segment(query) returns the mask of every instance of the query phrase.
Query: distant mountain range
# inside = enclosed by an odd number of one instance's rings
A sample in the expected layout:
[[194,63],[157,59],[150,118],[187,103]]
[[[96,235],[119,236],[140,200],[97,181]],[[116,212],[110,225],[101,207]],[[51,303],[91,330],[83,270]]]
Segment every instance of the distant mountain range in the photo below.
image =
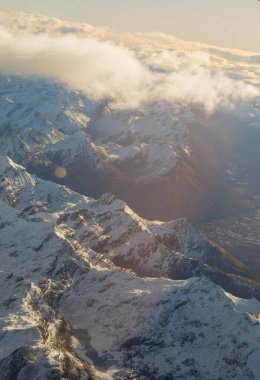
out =
[[[234,107],[220,108],[210,114],[197,104],[161,101],[146,102],[136,109],[117,109],[112,107],[108,99],[94,100],[81,91],[73,90],[52,79],[16,74],[0,76],[0,248],[1,256],[0,289],[0,380],[80,380],[189,380],[260,379],[260,273],[254,267],[258,259],[259,246],[258,235],[260,183],[259,174],[260,108],[256,100],[238,100]],[[136,47],[138,56],[143,49],[143,59],[155,70],[169,70],[161,65],[156,50],[172,43],[175,50],[187,49],[181,59],[185,63],[192,49],[210,52],[214,69],[225,66],[230,76],[242,78],[258,87],[259,56],[252,54],[185,42],[166,35],[137,34],[120,36],[104,29],[70,23],[38,16],[8,14],[0,13],[0,20],[5,27],[19,32],[23,29],[38,34],[48,31],[52,35],[72,33],[104,40],[108,35],[117,42]],[[206,59],[199,55],[198,60]]]
[[[247,157],[243,143],[246,138],[243,124],[246,114],[238,119],[235,112],[227,115],[221,113],[208,116],[198,109],[178,104],[172,105],[158,103],[147,105],[139,111],[112,111],[105,102],[92,102],[80,93],[68,90],[61,85],[44,80],[11,76],[1,78],[0,148],[2,152],[40,177],[65,184],[74,190],[97,198],[107,191],[127,201],[132,208],[146,218],[168,220],[178,217],[187,217],[196,222],[237,214],[247,207],[244,192],[233,178],[235,165],[242,153]],[[55,171],[57,167],[65,167],[68,175],[62,179],[56,178]],[[250,166],[256,165],[258,161],[257,153],[251,159]],[[251,179],[256,182],[253,172]],[[260,131],[255,138],[260,139]]]

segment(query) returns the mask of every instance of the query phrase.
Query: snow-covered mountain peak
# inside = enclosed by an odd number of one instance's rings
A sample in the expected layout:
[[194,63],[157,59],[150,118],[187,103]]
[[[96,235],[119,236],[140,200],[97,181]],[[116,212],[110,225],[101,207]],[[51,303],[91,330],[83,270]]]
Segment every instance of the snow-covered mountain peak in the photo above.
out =
[[41,180],[35,176],[28,173],[24,167],[15,163],[8,156],[0,156],[0,187],[1,191],[0,195],[0,199],[7,201],[11,206],[15,206],[19,210],[29,213],[29,212],[42,211],[55,212],[63,210],[67,210],[76,206],[79,207],[88,203],[91,199],[80,195],[61,185],[58,185],[51,182]]
[[[252,295],[257,294],[257,288],[235,275],[229,275],[216,269],[217,261],[223,259],[220,252],[209,245],[185,219],[167,223],[151,222],[139,217],[127,205],[110,194],[106,194],[97,200],[89,199],[55,183],[41,180],[27,173],[25,169],[7,157],[1,157],[0,247],[2,264],[0,273],[1,295],[0,376],[4,379],[10,378],[12,372],[24,380],[26,375],[33,379],[51,378],[66,379],[129,379],[130,373],[133,379],[164,379],[174,373],[175,378],[182,379],[225,377],[256,379],[260,337],[258,314],[260,308],[258,300],[243,300],[228,293],[208,279],[226,285],[231,283],[236,293],[248,291]],[[33,202],[44,204],[44,207],[31,207]],[[10,193],[15,198],[10,203]],[[193,278],[194,274],[201,277]]]
[[[40,16],[0,12],[1,33],[0,119],[0,380],[260,380],[260,285],[249,265],[253,254],[258,261],[259,244],[249,251],[252,241],[258,239],[259,172],[260,114],[259,99],[260,55],[186,41],[161,33],[117,33],[107,29]],[[232,245],[221,246],[229,239],[238,249],[237,259],[228,250]],[[243,239],[246,243],[240,251],[238,245]]]

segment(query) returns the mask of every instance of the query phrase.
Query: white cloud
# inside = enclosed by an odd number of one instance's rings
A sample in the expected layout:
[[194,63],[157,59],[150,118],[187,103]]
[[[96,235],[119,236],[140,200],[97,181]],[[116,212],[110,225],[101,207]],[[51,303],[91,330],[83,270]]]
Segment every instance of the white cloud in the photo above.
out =
[[[107,98],[113,108],[124,108],[139,107],[143,102],[162,101],[173,102],[178,101],[197,104],[203,106],[209,112],[213,111],[216,107],[229,106],[242,99],[249,99],[259,95],[257,88],[241,80],[232,80],[222,71],[211,68],[211,56],[204,51],[188,51],[168,49],[164,47],[160,50],[157,45],[153,50],[150,44],[148,49],[143,48],[148,35],[143,36],[143,45],[139,42],[135,49],[128,49],[115,43],[80,37],[76,34],[47,34],[18,32],[2,27],[0,31],[0,73],[19,73],[23,75],[36,75],[54,78],[75,89],[83,91],[90,97],[96,100]],[[63,23],[57,21],[60,31]],[[92,28],[90,34],[95,33]],[[109,30],[107,35],[112,36]],[[131,41],[135,40],[134,36]]]
[[0,33],[0,72],[5,73],[17,72],[23,75],[42,75],[54,78],[64,83],[72,88],[84,91],[93,99],[99,99],[106,98],[110,99],[115,106],[130,107],[138,106],[145,98],[145,88],[151,79],[151,75],[147,69],[135,58],[134,54],[126,49],[117,46],[111,43],[101,42],[90,39],[81,39],[73,35],[55,37],[51,37],[47,35],[37,35],[23,34],[15,35],[1,28]]
[[146,58],[146,63],[151,66],[158,69],[162,69],[166,71],[180,70],[184,68],[194,71],[203,67],[208,68],[210,67],[210,56],[206,52],[198,51],[191,51],[179,50],[181,51],[175,50],[163,50],[163,51],[152,54]]

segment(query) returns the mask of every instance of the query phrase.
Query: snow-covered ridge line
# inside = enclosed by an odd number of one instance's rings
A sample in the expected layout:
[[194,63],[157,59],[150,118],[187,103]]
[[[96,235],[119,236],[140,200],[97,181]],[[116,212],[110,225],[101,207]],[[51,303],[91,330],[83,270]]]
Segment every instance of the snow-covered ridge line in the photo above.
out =
[[[179,244],[183,257],[198,258],[201,239],[184,220],[164,224],[145,221],[128,208],[125,203],[108,194],[96,201],[84,197],[56,184],[33,177],[7,157],[0,157],[0,178],[1,182],[0,201],[1,301],[0,370],[1,378],[8,379],[12,370],[22,379],[29,376],[33,379],[50,377],[72,379],[129,379],[129,374],[136,379],[165,379],[165,375],[184,379],[225,377],[254,379],[260,339],[260,332],[257,314],[260,306],[259,301],[248,301],[233,297],[204,277],[176,281],[164,278],[137,277],[134,273],[115,266],[112,261],[114,255],[131,255],[130,251],[144,242],[144,261],[140,250],[135,258],[145,269],[154,253],[154,245],[145,243],[152,235],[157,236],[156,254],[164,255],[157,243],[166,238],[167,246]],[[130,252],[123,252],[128,244]],[[159,277],[161,261],[157,267]]]

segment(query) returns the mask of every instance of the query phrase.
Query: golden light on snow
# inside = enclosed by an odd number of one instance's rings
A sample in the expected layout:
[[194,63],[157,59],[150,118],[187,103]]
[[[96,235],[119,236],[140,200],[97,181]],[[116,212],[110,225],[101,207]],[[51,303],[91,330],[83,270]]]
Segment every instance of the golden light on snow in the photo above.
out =
[[65,176],[66,178],[67,173],[66,169],[63,167],[57,167],[55,170],[55,176],[60,179],[64,178]]

